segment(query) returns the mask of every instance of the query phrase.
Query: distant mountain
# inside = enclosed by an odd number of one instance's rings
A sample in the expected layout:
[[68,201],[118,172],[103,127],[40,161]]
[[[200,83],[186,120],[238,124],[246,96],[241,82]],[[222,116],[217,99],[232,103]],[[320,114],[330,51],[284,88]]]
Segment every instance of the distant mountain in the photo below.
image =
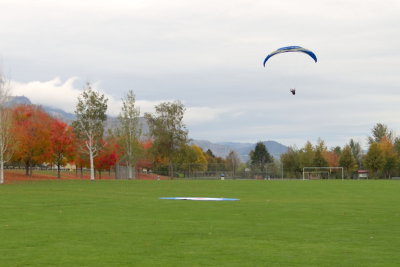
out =
[[70,122],[76,119],[75,114],[69,113],[57,108],[50,107],[46,106],[42,106],[45,111],[54,117],[59,118],[67,122]]
[[[256,143],[251,143],[229,142],[223,142],[213,143],[208,141],[202,140],[193,140],[192,143],[197,145],[205,151],[209,149],[213,152],[214,155],[221,157],[226,157],[232,150],[236,152],[239,156],[242,162],[247,162],[249,159],[249,152],[255,148]],[[274,141],[263,141],[269,153],[275,158],[280,158],[280,155],[287,152],[288,147]]]
[[28,98],[24,96],[14,96],[10,98],[10,99],[7,103],[8,106],[23,105],[30,105],[32,104],[29,98]]
[[[71,113],[65,112],[64,110],[57,108],[41,105],[40,105],[47,113],[54,117],[59,118],[67,122],[71,122],[75,119],[75,115]],[[29,98],[28,98],[24,96],[14,96],[8,101],[7,105],[9,106],[22,105],[31,105],[32,103]]]

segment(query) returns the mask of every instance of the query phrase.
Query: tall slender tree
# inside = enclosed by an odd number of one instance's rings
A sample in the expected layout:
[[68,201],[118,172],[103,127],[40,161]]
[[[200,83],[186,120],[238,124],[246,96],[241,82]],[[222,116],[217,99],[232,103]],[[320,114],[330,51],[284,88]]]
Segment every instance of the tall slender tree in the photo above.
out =
[[235,176],[241,162],[239,157],[237,153],[235,151],[231,150],[228,155],[226,159],[226,163],[227,167],[228,170],[232,171],[232,175]]
[[131,179],[135,177],[135,168],[136,164],[142,156],[144,150],[142,145],[140,141],[141,132],[141,128],[139,122],[140,111],[135,102],[135,95],[131,89],[127,94],[125,99],[123,99],[121,112],[118,118],[121,125],[117,129],[116,134],[119,138],[121,147],[124,152],[122,159],[125,163],[127,167],[128,171],[128,178]]
[[4,163],[8,161],[11,155],[12,151],[12,143],[13,136],[11,132],[12,124],[12,119],[10,109],[6,105],[9,100],[10,94],[10,88],[9,83],[4,76],[0,70],[0,184],[4,184]]
[[357,162],[358,167],[360,168],[362,164],[362,148],[360,143],[355,141],[352,139],[350,139],[349,145],[351,149],[353,155]]
[[101,141],[103,137],[105,124],[107,117],[106,115],[108,99],[102,94],[92,89],[91,83],[87,83],[86,87],[82,94],[79,97],[75,112],[76,119],[73,124],[77,137],[83,141],[83,150],[89,155],[90,167],[91,171],[90,176],[91,181],[95,179],[94,166],[94,160],[102,146]]

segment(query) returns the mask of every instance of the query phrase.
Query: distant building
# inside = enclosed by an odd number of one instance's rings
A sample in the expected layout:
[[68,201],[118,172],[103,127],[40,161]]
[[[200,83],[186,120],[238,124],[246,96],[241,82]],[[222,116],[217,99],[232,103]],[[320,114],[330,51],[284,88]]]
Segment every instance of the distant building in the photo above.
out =
[[357,173],[357,179],[368,179],[368,170],[358,170]]

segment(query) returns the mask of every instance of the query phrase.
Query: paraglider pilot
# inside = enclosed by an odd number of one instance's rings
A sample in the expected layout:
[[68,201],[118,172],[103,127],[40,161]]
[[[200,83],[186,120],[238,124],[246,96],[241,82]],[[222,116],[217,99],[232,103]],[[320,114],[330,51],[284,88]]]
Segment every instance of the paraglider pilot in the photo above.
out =
[[296,89],[294,88],[289,90],[291,91],[290,92],[294,95],[295,95],[296,91]]

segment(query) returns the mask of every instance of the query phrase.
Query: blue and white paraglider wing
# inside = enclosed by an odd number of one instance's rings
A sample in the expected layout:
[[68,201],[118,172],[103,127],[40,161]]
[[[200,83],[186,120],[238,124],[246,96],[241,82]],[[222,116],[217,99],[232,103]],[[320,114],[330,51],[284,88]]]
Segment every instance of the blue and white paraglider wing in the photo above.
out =
[[300,52],[304,53],[308,55],[316,62],[317,62],[317,58],[315,54],[311,51],[302,47],[298,46],[286,46],[288,47],[284,47],[280,48],[273,52],[268,55],[267,56],[264,61],[263,64],[265,68],[266,63],[272,56],[283,53],[290,52]]

